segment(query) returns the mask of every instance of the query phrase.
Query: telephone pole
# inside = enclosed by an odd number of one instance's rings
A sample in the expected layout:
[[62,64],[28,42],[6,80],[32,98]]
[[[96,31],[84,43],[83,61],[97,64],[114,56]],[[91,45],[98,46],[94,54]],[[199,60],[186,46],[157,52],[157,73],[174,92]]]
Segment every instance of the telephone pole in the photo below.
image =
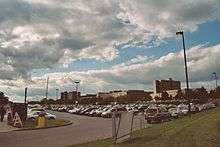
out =
[[47,101],[48,95],[48,89],[49,81],[49,77],[48,75],[46,82],[46,88],[45,97]]
[[189,87],[188,72],[187,65],[186,52],[185,43],[184,32],[182,31],[178,31],[180,32],[176,32],[177,37],[179,35],[183,36],[182,37],[182,42],[184,54],[184,60],[185,70],[186,84],[187,88],[186,97],[188,100],[188,105],[189,117],[191,117],[191,109],[190,100],[189,91]]
[[26,86],[25,88],[25,98],[24,102],[26,105],[27,101],[27,92],[28,88]]
[[58,100],[58,95],[59,89],[57,87],[56,92],[56,100]]
[[76,85],[76,99],[78,102],[78,89],[80,81],[78,80],[74,81],[74,82]]

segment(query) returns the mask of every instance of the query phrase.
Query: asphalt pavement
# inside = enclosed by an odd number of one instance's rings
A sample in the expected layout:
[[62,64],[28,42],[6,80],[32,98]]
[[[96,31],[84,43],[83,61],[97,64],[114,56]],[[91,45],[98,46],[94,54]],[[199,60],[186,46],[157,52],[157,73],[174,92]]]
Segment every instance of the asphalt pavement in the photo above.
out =
[[[2,121],[4,122],[0,122],[0,133],[7,132],[15,130],[17,130],[17,128],[7,125],[7,123],[6,118]],[[0,139],[0,141],[1,141],[1,140]]]
[[[107,118],[90,117],[70,114],[68,113],[56,112],[52,112],[52,114],[54,114],[59,118],[67,119],[72,121],[73,123],[72,125],[54,128],[46,129],[35,130],[23,131],[15,131],[0,133],[0,147],[63,147],[69,145],[82,143],[100,139],[108,138],[112,136],[112,119]],[[135,125],[137,129],[139,126],[139,121],[135,119]]]

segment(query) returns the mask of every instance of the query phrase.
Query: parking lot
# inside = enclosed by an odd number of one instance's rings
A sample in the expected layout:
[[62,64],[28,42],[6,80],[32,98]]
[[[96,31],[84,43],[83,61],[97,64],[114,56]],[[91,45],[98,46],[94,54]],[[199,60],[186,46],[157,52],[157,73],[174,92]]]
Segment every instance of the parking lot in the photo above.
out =
[[[160,123],[164,121],[168,121],[166,117],[155,117],[155,114],[160,114],[157,116],[166,116],[162,113],[169,113],[170,120],[180,118],[184,115],[188,113],[186,109],[188,108],[186,104],[172,105],[162,105],[134,104],[120,104],[116,106],[110,105],[97,106],[93,105],[53,105],[50,109],[52,110],[47,110],[50,114],[54,115],[59,119],[66,119],[70,120],[74,123],[68,126],[49,129],[36,130],[22,131],[14,131],[6,133],[0,133],[0,146],[15,147],[31,147],[49,147],[47,146],[59,147],[91,141],[95,140],[100,139],[108,138],[112,136],[112,122],[111,115],[102,115],[116,110],[125,111],[133,111],[136,115],[134,121],[134,129],[140,129],[140,121],[137,117],[139,113],[144,112],[146,118],[144,123],[146,127],[150,126],[152,122],[147,121],[153,118],[161,119]],[[192,110],[195,114],[215,107],[214,103],[207,103],[205,104],[199,104],[201,105],[192,104]],[[103,113],[97,114],[94,113],[100,112],[99,111]],[[94,115],[90,115],[92,111]],[[153,111],[156,109],[158,111]]]
[[213,108],[217,107],[216,106],[213,102],[210,101],[202,104],[190,103],[190,112],[189,111],[189,104],[184,103],[176,104],[166,104],[146,103],[144,102],[140,103],[120,104],[104,105],[55,105],[47,106],[46,108],[51,110],[56,111],[72,114],[80,115],[85,116],[94,117],[111,118],[113,113],[114,112],[119,114],[120,116],[120,112],[130,112],[132,111],[135,115],[136,116],[143,114],[145,118],[145,119],[148,123],[152,123],[156,122],[158,123],[166,121],[171,121],[169,120],[180,118],[188,114],[188,113],[197,113]]
[[[49,147],[47,146],[59,147],[86,142],[98,139],[108,138],[111,137],[112,133],[112,122],[110,118],[90,117],[81,115],[77,115],[68,113],[61,112],[49,111],[49,113],[55,114],[57,118],[70,119],[73,123],[74,124],[68,126],[49,129],[36,130],[24,131],[14,131],[6,133],[0,133],[0,146],[3,147],[38,147]],[[139,125],[139,121],[137,120],[136,119],[134,124],[138,129]]]

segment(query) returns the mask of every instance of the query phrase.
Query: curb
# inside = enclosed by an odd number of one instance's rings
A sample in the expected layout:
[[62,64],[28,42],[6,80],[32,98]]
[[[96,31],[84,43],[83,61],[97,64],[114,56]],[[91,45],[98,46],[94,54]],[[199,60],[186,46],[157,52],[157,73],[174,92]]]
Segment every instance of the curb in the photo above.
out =
[[68,123],[61,125],[52,126],[48,127],[38,128],[25,128],[14,130],[11,131],[25,131],[34,130],[47,129],[53,128],[62,127],[70,125],[74,124],[72,123],[74,122],[70,121]]

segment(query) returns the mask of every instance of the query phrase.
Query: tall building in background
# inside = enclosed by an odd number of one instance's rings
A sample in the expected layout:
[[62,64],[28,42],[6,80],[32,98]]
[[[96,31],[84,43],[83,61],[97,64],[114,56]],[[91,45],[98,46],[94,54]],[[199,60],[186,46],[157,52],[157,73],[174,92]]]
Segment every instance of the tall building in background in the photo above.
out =
[[[65,102],[72,102],[70,101],[74,102],[72,101],[77,101],[77,98],[80,98],[81,94],[82,93],[74,91],[70,92],[64,91],[66,92],[61,92],[61,99]],[[77,92],[78,93],[78,97],[77,94]]]
[[170,80],[155,80],[154,83],[154,91],[155,95],[157,93],[161,93],[165,91],[175,90],[179,90],[181,89],[181,85],[180,81],[175,81],[171,79],[173,78],[168,79]]

